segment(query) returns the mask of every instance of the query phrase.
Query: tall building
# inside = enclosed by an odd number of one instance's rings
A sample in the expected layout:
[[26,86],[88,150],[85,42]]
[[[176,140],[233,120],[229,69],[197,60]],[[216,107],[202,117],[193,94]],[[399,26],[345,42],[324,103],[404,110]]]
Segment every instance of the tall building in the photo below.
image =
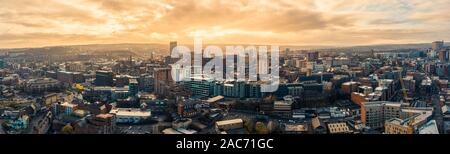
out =
[[315,51],[316,52],[308,52],[307,55],[307,60],[310,61],[314,61],[318,59],[319,57],[319,52]]
[[75,83],[81,83],[85,81],[83,74],[78,72],[71,72],[63,71],[59,71],[55,74],[57,74],[57,80],[64,84],[65,85],[71,85]]
[[108,71],[97,71],[95,77],[96,77],[94,83],[95,86],[113,86],[113,73]]
[[[208,98],[211,94],[213,90],[213,84],[211,80],[206,78],[198,77],[191,77],[191,79],[183,81],[182,82],[185,88],[189,89],[192,93],[192,96],[198,98]],[[230,90],[229,88],[230,95],[232,95],[234,89],[232,87]],[[225,88],[224,91],[225,93]]]
[[156,68],[154,71],[154,90],[156,94],[162,95],[169,91],[168,86],[173,83],[173,80],[171,74],[171,68]]
[[34,93],[38,94],[46,92],[55,91],[59,90],[61,86],[61,84],[58,80],[47,78],[39,78],[37,79],[31,79],[25,82],[24,87],[24,91],[27,93]]
[[400,118],[401,104],[399,103],[383,101],[378,101],[376,102],[366,102],[362,104],[361,109],[361,119],[362,123],[369,127],[374,129],[377,128],[382,128],[384,125],[386,120],[388,120],[394,118]]
[[432,49],[435,51],[442,49],[444,46],[444,41],[435,41],[433,42],[432,43]]
[[385,125],[384,124],[385,129],[384,133],[387,134],[413,134],[414,132],[414,128],[410,125],[409,124],[409,119],[407,120],[400,119],[398,118],[394,118],[392,119],[386,120]]
[[176,41],[172,41],[171,43],[170,41],[170,46],[169,50],[170,48],[170,54],[173,50],[177,45],[177,42]]
[[285,51],[285,57],[288,57],[289,56],[290,48],[286,48]]
[[439,49],[439,53],[438,57],[439,55],[439,60],[442,62],[447,62],[449,59],[449,52],[447,50],[443,49]]
[[0,69],[7,67],[6,66],[6,62],[2,59],[0,59]]
[[135,78],[129,80],[129,91],[131,95],[136,95],[139,91],[139,87],[137,79],[133,79]]

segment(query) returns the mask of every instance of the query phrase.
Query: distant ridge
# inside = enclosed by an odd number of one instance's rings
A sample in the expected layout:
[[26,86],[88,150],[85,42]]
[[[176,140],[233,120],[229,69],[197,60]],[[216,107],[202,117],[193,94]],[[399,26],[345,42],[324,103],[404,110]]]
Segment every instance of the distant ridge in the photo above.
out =
[[[367,51],[374,50],[381,50],[381,51],[385,50],[408,49],[422,49],[431,48],[431,42],[429,43],[425,43],[403,44],[391,44],[369,45],[347,46],[338,47],[340,46],[307,46],[285,45],[279,45],[282,51],[286,48],[290,48],[292,50],[341,50]],[[30,49],[63,48],[73,48],[71,49],[77,48],[81,49],[108,50],[120,50],[138,48],[140,49],[145,48],[162,48],[164,49],[168,47],[168,44],[152,43],[119,43],[117,44],[90,44],[72,45],[50,46],[42,47],[20,48],[0,48],[0,52],[26,51]],[[240,45],[238,44],[211,44],[214,45],[220,46],[235,45]],[[243,46],[248,46],[245,44],[240,44]],[[205,44],[205,46],[209,44]]]

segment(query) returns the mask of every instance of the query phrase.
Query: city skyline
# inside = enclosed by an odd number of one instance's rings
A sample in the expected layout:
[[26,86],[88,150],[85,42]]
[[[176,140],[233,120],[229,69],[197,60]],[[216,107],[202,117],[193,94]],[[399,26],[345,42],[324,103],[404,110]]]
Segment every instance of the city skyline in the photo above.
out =
[[155,43],[164,44],[173,40],[187,44],[191,43],[195,36],[201,36],[206,44],[256,44],[338,46],[420,43],[438,40],[449,40],[450,21],[448,8],[450,4],[444,0],[422,1],[416,0],[406,1],[400,0],[366,1],[344,0],[340,1],[328,0],[314,1],[310,0],[294,1],[218,1],[145,1],[138,0],[126,1],[93,1],[89,0],[61,1],[56,0],[48,1],[13,1],[1,0],[0,23],[0,48],[36,47],[66,45],[94,44],[137,43]]

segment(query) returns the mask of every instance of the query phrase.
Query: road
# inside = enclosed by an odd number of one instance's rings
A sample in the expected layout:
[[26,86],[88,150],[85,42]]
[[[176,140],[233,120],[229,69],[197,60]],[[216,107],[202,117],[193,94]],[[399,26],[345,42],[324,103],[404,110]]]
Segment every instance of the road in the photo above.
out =
[[443,123],[444,125],[443,121],[443,117],[441,108],[439,102],[439,95],[434,95],[431,97],[431,101],[434,109],[434,114],[432,115],[434,115],[433,119],[436,120],[437,125],[440,133],[443,133],[443,126],[444,128]]

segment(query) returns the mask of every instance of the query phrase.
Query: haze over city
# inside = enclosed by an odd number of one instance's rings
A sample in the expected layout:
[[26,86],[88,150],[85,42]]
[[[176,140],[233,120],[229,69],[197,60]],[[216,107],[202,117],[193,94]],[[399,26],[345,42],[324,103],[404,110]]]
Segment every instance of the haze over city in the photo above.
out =
[[0,48],[16,48],[84,44],[145,43],[166,43],[175,40],[181,43],[192,43],[194,36],[201,36],[205,43],[222,44],[266,44],[289,45],[318,45],[341,46],[383,44],[425,43],[437,40],[450,40],[450,3],[446,0],[376,0],[303,0],[299,1],[283,0],[279,1],[257,0],[226,1],[214,0],[178,0],[174,1],[140,0],[119,1],[113,0],[75,0],[71,1],[55,0],[0,0]]

